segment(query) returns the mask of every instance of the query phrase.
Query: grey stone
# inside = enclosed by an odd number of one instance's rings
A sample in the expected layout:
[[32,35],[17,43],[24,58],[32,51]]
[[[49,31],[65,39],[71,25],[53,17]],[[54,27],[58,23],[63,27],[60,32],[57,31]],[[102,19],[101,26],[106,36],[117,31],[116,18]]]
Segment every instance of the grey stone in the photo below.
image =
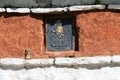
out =
[[120,5],[110,5],[109,4],[108,9],[120,9]]
[[82,5],[80,4],[84,5],[87,4],[85,5],[90,4],[94,4],[95,0],[52,0],[52,6],[57,7],[61,6],[62,7],[67,6],[78,5]]
[[66,12],[67,11],[67,7],[63,8],[32,8],[31,11],[33,13],[47,13],[60,12]]
[[5,12],[5,8],[0,8],[0,12]]
[[16,0],[18,1],[14,0],[0,0],[0,7],[46,7],[50,6],[51,2],[51,0]]
[[79,11],[86,10],[99,9],[105,9],[105,5],[82,5],[80,6],[74,6],[68,7],[69,11]]
[[100,0],[100,4],[120,4],[120,0]]
[[30,9],[28,8],[6,8],[6,11],[9,13],[30,13]]

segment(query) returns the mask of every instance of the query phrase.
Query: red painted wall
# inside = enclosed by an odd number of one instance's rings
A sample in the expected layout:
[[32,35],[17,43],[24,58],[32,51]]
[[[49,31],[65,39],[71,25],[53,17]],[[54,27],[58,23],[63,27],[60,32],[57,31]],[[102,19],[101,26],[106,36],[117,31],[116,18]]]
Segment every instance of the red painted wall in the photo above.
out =
[[46,51],[45,46],[45,35],[44,28],[45,30],[44,17],[40,14],[13,14],[1,13],[0,16],[0,58],[12,57],[19,58],[25,58],[25,50],[28,48],[32,49],[31,50],[31,57],[34,58],[39,58],[58,57],[67,57],[69,56],[74,57],[88,56],[103,55],[107,55],[120,54],[120,14],[114,11],[90,11],[86,12],[73,12],[72,15],[76,17],[76,25],[78,36],[78,46],[79,50],[77,51],[70,51],[52,52]]
[[39,56],[42,52],[43,40],[43,31],[42,33],[43,26],[43,22],[41,16],[34,15],[22,14],[24,15],[20,14],[1,14],[0,19],[0,58],[5,57],[11,57],[24,58],[25,53],[25,49],[30,48],[32,53],[31,54],[34,58],[39,57]]
[[98,11],[94,11],[90,12],[84,12],[80,14],[78,14],[76,19],[77,23],[76,25],[80,28],[79,31],[79,48],[81,55],[82,56],[86,56],[103,55],[111,55],[120,54],[120,14],[116,12],[112,11],[104,11],[96,12]]

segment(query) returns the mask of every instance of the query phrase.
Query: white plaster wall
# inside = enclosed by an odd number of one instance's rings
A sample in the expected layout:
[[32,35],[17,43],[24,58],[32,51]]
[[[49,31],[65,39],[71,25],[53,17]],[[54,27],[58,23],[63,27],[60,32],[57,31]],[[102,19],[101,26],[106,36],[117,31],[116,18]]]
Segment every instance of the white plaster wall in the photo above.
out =
[[36,59],[26,60],[22,59],[10,58],[0,59],[0,80],[120,80],[120,56],[97,56],[95,57],[91,57],[73,58],[62,58],[44,59]]
[[50,67],[48,68],[36,68],[25,70],[27,69],[17,70],[4,70],[0,69],[0,80],[120,80],[120,67],[104,67],[100,69],[94,69],[78,68],[79,69],[71,68],[62,68]]

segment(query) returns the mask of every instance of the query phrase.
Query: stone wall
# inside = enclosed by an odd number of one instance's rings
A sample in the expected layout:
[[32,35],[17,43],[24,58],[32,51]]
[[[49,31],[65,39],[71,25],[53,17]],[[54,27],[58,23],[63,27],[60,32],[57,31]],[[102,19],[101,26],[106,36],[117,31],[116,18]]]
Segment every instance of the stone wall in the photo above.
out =
[[119,6],[120,2],[119,0],[73,0],[75,1],[71,0],[28,0],[30,1],[22,0],[17,0],[19,1],[13,0],[0,0],[0,7],[63,7],[67,6],[80,5],[89,5],[93,4],[91,5],[98,4],[118,4]]
[[63,58],[39,59],[23,60],[25,59],[8,58],[0,59],[0,80],[97,80],[119,80],[120,68],[120,56],[108,56],[104,57],[96,56],[97,57],[92,57],[70,58]]

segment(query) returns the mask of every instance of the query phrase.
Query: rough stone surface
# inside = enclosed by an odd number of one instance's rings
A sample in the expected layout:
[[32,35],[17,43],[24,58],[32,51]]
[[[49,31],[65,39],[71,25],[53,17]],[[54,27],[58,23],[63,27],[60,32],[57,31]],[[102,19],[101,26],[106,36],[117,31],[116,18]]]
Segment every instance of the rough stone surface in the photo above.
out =
[[27,0],[29,1],[23,0],[17,0],[19,1],[13,0],[0,0],[0,7],[46,7],[50,6],[51,2],[51,0]]
[[27,60],[25,61],[25,65],[27,68],[36,67],[34,66],[38,67],[51,66],[53,65],[54,59],[33,59],[31,60]]
[[83,4],[81,5],[90,4],[94,4],[95,0],[52,0],[52,6],[58,7],[59,6],[63,7],[64,6],[69,6],[76,5],[80,5]]
[[120,31],[120,17],[119,13],[107,11],[103,12],[105,11],[96,12],[98,11],[95,11],[91,12],[84,12],[80,14],[77,14],[76,20],[77,22],[77,24],[76,24],[79,37],[79,46],[78,44],[80,52],[77,54],[81,54],[81,56],[86,56],[103,55],[111,55],[120,54],[119,51],[120,53],[120,47],[119,49],[120,45],[119,46],[120,42],[120,35],[119,37]]
[[33,13],[52,13],[55,12],[53,13],[57,12],[55,13],[60,12],[66,12],[67,10],[66,6],[65,8],[32,8],[31,11]]
[[24,66],[24,61],[26,60],[22,59],[18,59],[14,58],[13,59],[9,58],[4,58],[6,59],[1,59],[0,62],[0,67],[3,69],[21,69],[22,68],[23,70]]
[[0,8],[0,12],[5,12],[5,8]]
[[102,4],[120,4],[120,0],[100,0],[99,2]]
[[108,9],[120,9],[120,5],[110,5],[109,4]]
[[107,56],[103,57],[101,56],[97,56],[95,57],[88,57],[74,58],[58,58],[52,59],[54,58],[48,59],[33,59],[27,60],[23,59],[11,58],[4,58],[0,60],[1,67],[2,66],[10,66],[17,67],[21,66],[32,67],[39,67],[54,66],[64,66],[68,67],[69,66],[74,66],[72,65],[76,66],[87,65],[85,66],[89,67],[89,65],[98,65],[105,64],[109,65],[112,63],[110,62],[118,61],[115,63],[119,63],[120,61],[119,59],[116,59],[120,57],[120,56],[111,56],[113,57]]
[[68,7],[68,10],[71,11],[79,11],[86,10],[99,9],[105,9],[105,5],[83,5],[79,6],[74,6]]
[[5,10],[9,13],[30,13],[30,9],[28,8],[8,8]]
[[96,68],[107,65],[110,65],[111,61],[111,57],[109,56],[105,57],[88,57],[74,58],[56,58],[55,61],[55,65],[60,66],[69,66],[67,67],[72,66],[76,67],[79,66],[89,68],[91,68],[96,67]]
[[31,58],[37,58],[41,56],[39,55],[43,53],[43,37],[45,37],[41,35],[43,35],[43,25],[42,18],[40,16],[36,15],[19,14],[5,14],[0,16],[0,58],[7,57],[7,58],[11,57],[12,59],[12,57],[21,58],[25,58],[25,50],[28,48],[32,49],[31,50]]

